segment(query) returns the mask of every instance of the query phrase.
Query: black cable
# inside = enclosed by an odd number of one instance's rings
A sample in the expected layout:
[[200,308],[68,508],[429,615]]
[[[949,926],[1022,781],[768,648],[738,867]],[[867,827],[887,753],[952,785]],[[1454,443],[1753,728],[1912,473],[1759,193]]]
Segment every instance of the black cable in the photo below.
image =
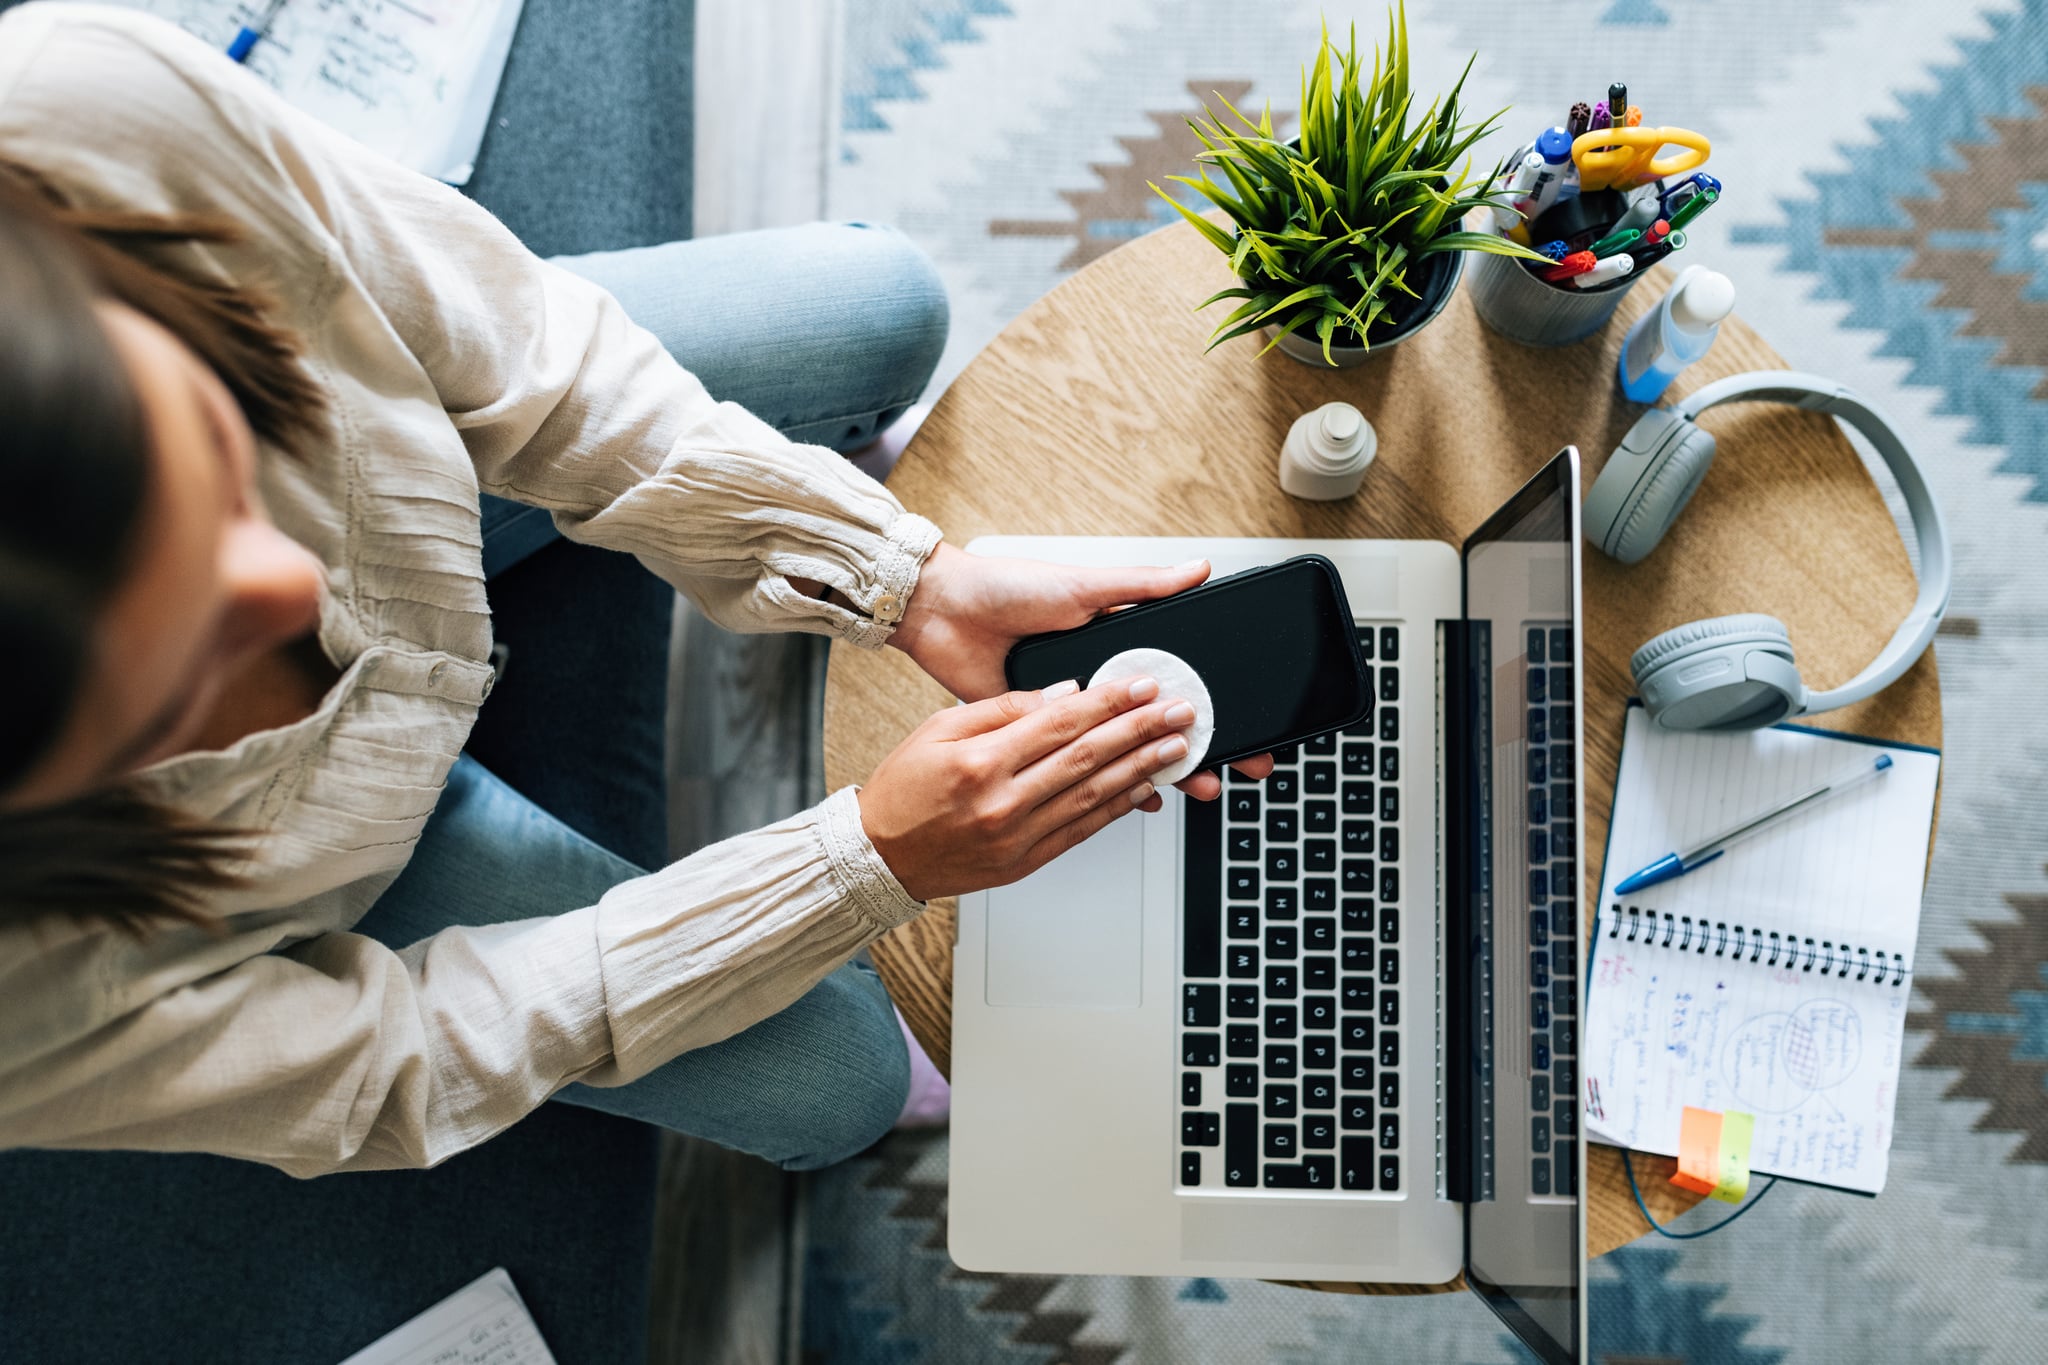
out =
[[1722,1229],[1750,1210],[1778,1184],[1778,1177],[1772,1176],[1767,1184],[1746,1203],[1723,1219],[1706,1228],[1689,1232],[1673,1232],[1657,1221],[1647,1208],[1636,1179],[1629,1150],[1624,1148],[1622,1154],[1632,1193],[1639,1208],[1651,1228],[1664,1237],[1676,1240],[1696,1239]]

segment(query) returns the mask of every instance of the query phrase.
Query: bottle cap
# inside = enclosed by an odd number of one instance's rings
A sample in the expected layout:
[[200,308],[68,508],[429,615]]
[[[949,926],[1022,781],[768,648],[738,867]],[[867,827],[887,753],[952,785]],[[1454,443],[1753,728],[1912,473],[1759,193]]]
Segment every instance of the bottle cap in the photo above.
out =
[[1701,331],[1716,325],[1731,313],[1734,306],[1734,287],[1729,278],[1718,272],[1702,269],[1690,274],[1679,286],[1672,304],[1671,317],[1674,324],[1688,331]]
[[1570,158],[1573,139],[1563,127],[1552,127],[1540,134],[1533,146],[1546,162],[1553,165],[1562,163]]
[[1352,446],[1365,422],[1361,412],[1350,404],[1341,402],[1333,402],[1322,407],[1319,426],[1321,434],[1330,445],[1341,448]]

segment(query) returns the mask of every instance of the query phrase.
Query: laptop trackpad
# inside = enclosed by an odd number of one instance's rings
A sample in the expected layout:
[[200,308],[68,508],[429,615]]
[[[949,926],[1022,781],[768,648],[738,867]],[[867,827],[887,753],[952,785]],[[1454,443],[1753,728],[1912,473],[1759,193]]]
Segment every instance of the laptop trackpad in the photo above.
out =
[[988,892],[986,998],[991,1007],[1134,1009],[1140,1006],[1144,820],[1162,818],[1134,812],[1018,883]]

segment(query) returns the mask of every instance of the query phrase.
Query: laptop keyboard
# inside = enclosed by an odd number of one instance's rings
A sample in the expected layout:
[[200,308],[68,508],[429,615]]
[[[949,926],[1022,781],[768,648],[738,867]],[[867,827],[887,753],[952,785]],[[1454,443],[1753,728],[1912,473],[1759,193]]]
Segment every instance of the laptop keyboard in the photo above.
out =
[[1187,806],[1181,996],[1179,1182],[1182,1186],[1399,1193],[1404,1179],[1402,983],[1403,867],[1401,630],[1393,625],[1358,629],[1377,701],[1372,715],[1352,730],[1324,733],[1278,753],[1272,777],[1255,783],[1228,771],[1221,801]]
[[1530,1191],[1532,1195],[1575,1195],[1576,1093],[1576,959],[1579,923],[1577,869],[1572,859],[1576,830],[1572,647],[1568,626],[1533,623],[1526,626],[1526,801],[1531,929],[1530,996]]

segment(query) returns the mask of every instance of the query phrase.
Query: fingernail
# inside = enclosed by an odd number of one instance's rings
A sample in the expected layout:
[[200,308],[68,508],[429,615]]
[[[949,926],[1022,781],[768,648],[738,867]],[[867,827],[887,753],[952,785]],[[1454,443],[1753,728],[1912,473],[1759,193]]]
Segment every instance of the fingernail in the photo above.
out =
[[1141,806],[1155,794],[1156,789],[1151,782],[1147,781],[1141,783],[1130,792],[1130,801],[1133,806]]
[[1132,681],[1129,686],[1128,694],[1132,700],[1139,702],[1149,701],[1159,693],[1159,684],[1151,677],[1142,677]]
[[1207,561],[1203,558],[1195,558],[1177,566],[1177,572],[1188,572],[1200,567],[1206,567]]
[[1077,680],[1069,679],[1043,689],[1042,696],[1045,700],[1055,700],[1078,692],[1081,688]]
[[1184,739],[1174,735],[1158,745],[1157,756],[1162,765],[1176,762],[1188,754],[1188,745]]
[[1174,703],[1164,713],[1165,722],[1177,728],[1193,724],[1197,715],[1191,704],[1183,701]]

